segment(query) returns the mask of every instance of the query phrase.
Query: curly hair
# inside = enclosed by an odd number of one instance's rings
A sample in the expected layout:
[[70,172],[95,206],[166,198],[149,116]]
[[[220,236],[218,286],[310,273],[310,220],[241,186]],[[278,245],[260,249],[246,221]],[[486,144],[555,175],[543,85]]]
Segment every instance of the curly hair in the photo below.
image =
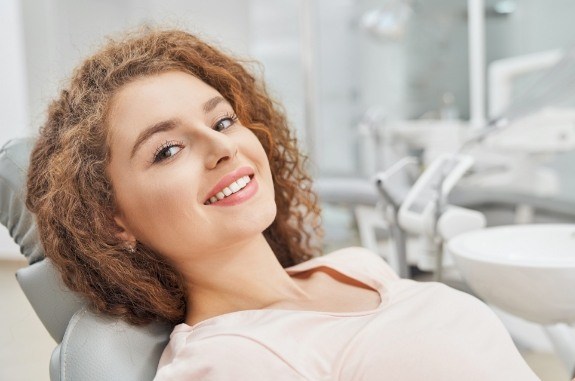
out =
[[255,134],[263,146],[269,160],[274,184],[277,214],[273,223],[263,233],[284,268],[319,255],[318,239],[321,235],[318,200],[311,188],[311,180],[304,170],[306,159],[298,150],[296,140],[290,130],[282,108],[269,97],[264,85],[244,67],[249,61],[241,61],[212,47],[198,38],[183,31],[146,29],[108,42],[95,54],[85,60],[74,72],[67,86],[49,106],[47,120],[42,127],[31,157],[28,175],[26,205],[35,214],[41,241],[46,254],[54,263],[69,288],[85,296],[96,311],[118,317],[137,325],[160,320],[175,324],[183,322],[186,308],[184,283],[180,275],[162,256],[141,244],[136,245],[136,252],[128,254],[117,233],[119,229],[114,221],[115,199],[112,185],[106,171],[110,159],[109,136],[107,121],[112,98],[122,87],[138,78],[176,70],[191,74],[217,90],[232,106],[242,123]]

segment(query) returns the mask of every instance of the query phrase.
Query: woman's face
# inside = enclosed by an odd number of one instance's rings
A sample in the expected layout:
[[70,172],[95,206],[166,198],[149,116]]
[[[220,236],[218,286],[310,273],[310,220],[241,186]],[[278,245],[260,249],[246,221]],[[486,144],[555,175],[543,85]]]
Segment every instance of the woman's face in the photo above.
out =
[[122,230],[120,237],[129,243],[140,241],[176,263],[201,255],[232,249],[236,245],[262,233],[274,220],[276,212],[273,184],[269,165],[265,151],[256,136],[238,120],[231,106],[216,90],[195,77],[185,73],[173,71],[138,79],[124,86],[114,97],[109,117],[111,159],[108,170],[114,190],[117,206],[116,222]]

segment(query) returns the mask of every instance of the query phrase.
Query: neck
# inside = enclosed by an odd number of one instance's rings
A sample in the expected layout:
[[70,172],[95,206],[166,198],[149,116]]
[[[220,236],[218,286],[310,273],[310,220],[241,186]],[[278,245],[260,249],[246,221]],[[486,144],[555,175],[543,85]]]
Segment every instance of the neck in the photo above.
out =
[[282,267],[263,235],[259,235],[255,238],[241,243],[236,246],[194,259],[193,263],[181,270],[185,279],[187,288],[187,304],[186,323],[191,325],[208,318],[235,311],[268,308],[277,303],[307,298],[306,292],[298,285],[297,280],[292,279]]

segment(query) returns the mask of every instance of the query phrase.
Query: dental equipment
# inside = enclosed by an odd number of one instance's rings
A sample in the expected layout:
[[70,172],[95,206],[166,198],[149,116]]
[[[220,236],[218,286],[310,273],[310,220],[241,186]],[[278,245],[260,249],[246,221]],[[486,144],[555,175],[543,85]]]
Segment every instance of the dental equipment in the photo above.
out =
[[[540,254],[547,251],[532,253],[536,249],[534,244],[525,244],[525,240],[540,240],[545,246],[557,242],[557,238],[550,238],[549,229],[559,230],[559,227],[539,225],[534,227],[526,226],[510,226],[505,231],[485,229],[459,235],[448,242],[448,250],[455,258],[464,278],[473,290],[486,301],[518,315],[526,319],[542,323],[544,330],[567,369],[575,376],[575,340],[572,329],[563,323],[572,323],[572,317],[566,317],[567,312],[573,305],[566,298],[565,289],[570,289],[568,283],[573,277],[563,274],[571,270],[571,265],[566,266],[566,257],[561,265],[546,263],[553,259],[546,257],[534,262],[524,263],[525,253]],[[476,131],[458,149],[459,153],[466,151],[474,145],[484,141],[495,132],[508,128],[511,124],[548,106],[564,104],[571,99],[575,93],[572,89],[575,84],[575,48],[570,48],[560,57],[555,53],[543,57],[546,64],[556,63],[536,81],[532,84],[531,88],[508,105],[504,111],[493,109],[492,119],[480,130]],[[472,266],[463,263],[463,256],[471,250],[479,253],[478,245],[479,241],[490,247],[480,259],[476,254],[473,260],[486,263]],[[530,308],[527,313],[515,307],[520,298],[525,297],[526,289],[531,289]],[[567,146],[572,131],[566,127],[555,147]],[[570,231],[570,238],[561,240],[566,246],[572,245],[573,233],[573,226],[564,229]],[[510,248],[506,258],[494,258],[503,248]],[[546,128],[548,133],[557,135],[558,128]],[[557,249],[552,255],[561,255],[569,251]],[[500,279],[496,289],[490,279]],[[487,263],[498,268],[497,272],[493,268],[487,269]],[[520,236],[514,238],[508,235],[516,233]],[[533,235],[546,229],[545,234]],[[464,248],[460,247],[463,242],[468,245]],[[475,237],[475,243],[471,243],[471,237]],[[500,233],[499,240],[494,236]],[[531,228],[532,233],[525,234]]]
[[470,99],[470,123],[472,127],[479,128],[484,125],[486,120],[485,115],[485,0],[467,0],[468,14],[468,45],[469,67]]
[[380,149],[384,142],[383,132],[381,127],[385,120],[387,115],[380,107],[371,107],[363,114],[357,126],[357,130],[359,138],[360,149],[362,153],[360,156],[360,167],[363,175],[368,177],[381,170],[385,167],[386,161]]
[[405,33],[409,19],[413,11],[409,1],[405,0],[393,0],[388,2],[378,9],[366,12],[360,19],[360,27],[367,31],[373,36],[379,39],[385,40],[387,39],[396,40],[402,37]]
[[[473,164],[473,160],[470,156],[445,154],[436,159],[431,165],[419,178],[402,201],[391,195],[389,179],[409,164],[413,164],[416,160],[412,158],[405,158],[398,162],[387,170],[375,176],[375,181],[379,192],[389,207],[384,211],[386,220],[390,223],[390,228],[396,249],[397,255],[401,260],[402,269],[407,269],[406,258],[406,233],[416,234],[420,236],[423,244],[423,253],[419,256],[418,267],[422,270],[433,270],[435,279],[440,281],[444,264],[442,246],[443,240],[448,239],[460,232],[485,227],[485,219],[481,213],[461,208],[447,207],[447,196],[457,182]],[[407,270],[399,275],[406,276]]]
[[405,198],[399,209],[399,222],[405,230],[417,234],[433,234],[435,230],[435,219],[444,207],[447,195],[455,185],[456,183],[473,164],[473,159],[469,156],[444,154],[434,161],[431,165],[419,178]]
[[559,49],[541,52],[501,59],[491,62],[488,72],[488,83],[489,87],[488,100],[489,118],[495,118],[508,108],[512,98],[512,83],[520,76],[547,69],[558,63],[563,56],[563,51]]
[[392,190],[391,178],[404,170],[408,166],[418,164],[417,159],[412,157],[405,157],[397,162],[388,169],[375,175],[374,179],[378,191],[384,202],[382,206],[385,219],[389,222],[389,229],[395,246],[396,262],[394,267],[401,278],[409,277],[409,268],[407,262],[406,237],[405,233],[398,222],[398,216],[402,201]]
[[[415,183],[405,198],[398,211],[398,224],[404,231],[421,236],[423,247],[423,251],[419,257],[418,266],[421,270],[433,270],[436,281],[441,280],[444,263],[443,252],[443,242],[452,236],[454,231],[461,232],[463,226],[470,230],[484,227],[486,223],[485,218],[480,212],[448,206],[447,201],[447,196],[459,180],[473,165],[473,160],[472,156],[445,154],[436,159]],[[443,232],[449,236],[442,236]],[[442,230],[437,230],[440,225]]]
[[450,240],[447,245],[447,251],[452,255],[463,277],[474,292],[486,302],[523,319],[543,325],[544,330],[553,345],[558,356],[571,374],[575,375],[575,332],[567,324],[575,324],[575,294],[569,291],[575,288],[575,224],[534,224],[491,227],[462,234]]
[[[419,262],[422,269],[427,270],[434,269],[436,279],[440,280],[443,260],[441,246],[444,239],[449,239],[453,235],[451,226],[457,218],[446,214],[441,223],[442,215],[452,208],[447,207],[446,199],[449,192],[455,184],[472,165],[473,159],[462,154],[473,146],[484,141],[488,136],[509,126],[511,122],[551,104],[561,103],[574,92],[564,88],[565,83],[570,84],[575,81],[575,49],[568,50],[558,62],[533,85],[534,88],[543,88],[544,91],[531,91],[510,104],[506,110],[487,122],[479,129],[474,129],[453,154],[437,158],[422,175],[399,206],[393,203],[393,199],[385,195],[387,183],[381,179],[389,177],[384,175],[376,175],[376,185],[383,199],[396,209],[395,216],[388,213],[384,216],[391,224],[406,231],[391,235],[404,240],[404,232],[427,236],[426,253]],[[473,211],[460,211],[456,214],[465,221],[468,229],[485,227],[485,218]],[[438,235],[445,234],[443,238]]]
[[[530,87],[514,100],[510,100],[510,92],[505,81],[502,86],[504,93],[501,98],[492,91],[490,95],[491,100],[490,109],[490,118],[478,132],[462,145],[461,150],[466,149],[468,145],[482,141],[485,136],[491,133],[492,128],[500,129],[508,126],[511,122],[549,106],[560,106],[572,100],[575,94],[573,90],[575,86],[575,44],[562,52],[558,50],[520,57],[513,59],[504,60],[500,63],[494,64],[490,76],[490,86],[498,88],[494,81],[501,80],[519,72],[550,68],[532,83]],[[520,70],[518,60],[527,62],[528,68]]]

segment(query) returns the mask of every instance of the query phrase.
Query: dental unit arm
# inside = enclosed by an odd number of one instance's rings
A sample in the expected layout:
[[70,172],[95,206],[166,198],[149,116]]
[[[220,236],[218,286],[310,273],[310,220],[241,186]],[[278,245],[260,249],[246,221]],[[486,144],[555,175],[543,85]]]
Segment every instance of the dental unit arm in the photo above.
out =
[[463,232],[481,228],[486,225],[485,217],[480,212],[453,206],[447,204],[447,197],[456,184],[472,166],[474,161],[471,156],[459,154],[443,154],[432,162],[419,178],[407,194],[398,210],[396,223],[403,231],[420,236],[423,241],[423,251],[419,257],[418,267],[423,270],[433,270],[436,280],[440,280],[442,268],[444,264],[443,255],[443,242]]
[[393,189],[392,178],[399,173],[405,170],[407,166],[417,164],[417,159],[413,157],[405,157],[394,164],[385,171],[377,173],[373,179],[376,185],[378,191],[383,200],[383,204],[379,203],[383,208],[384,219],[389,222],[390,231],[395,247],[395,251],[397,266],[396,271],[401,278],[409,278],[409,267],[407,263],[406,242],[406,238],[405,233],[397,222],[399,209],[401,205],[402,200],[397,197],[391,190]]

